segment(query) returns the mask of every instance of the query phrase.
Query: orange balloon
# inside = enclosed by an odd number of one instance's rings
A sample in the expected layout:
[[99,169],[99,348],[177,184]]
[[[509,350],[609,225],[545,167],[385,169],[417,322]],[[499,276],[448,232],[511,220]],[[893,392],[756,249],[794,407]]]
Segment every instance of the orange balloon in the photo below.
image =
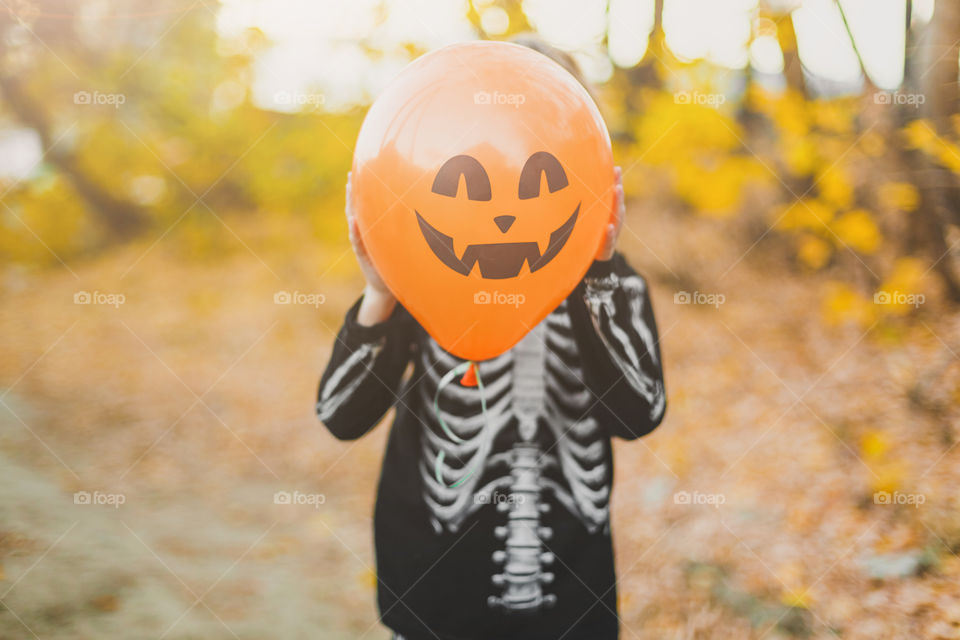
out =
[[485,360],[507,351],[569,295],[596,257],[612,214],[614,171],[610,140],[604,123],[591,97],[572,75],[546,56],[520,45],[482,41],[449,46],[423,56],[406,67],[372,105],[362,126],[354,153],[352,198],[361,236],[374,265],[397,298],[444,349],[467,360]]

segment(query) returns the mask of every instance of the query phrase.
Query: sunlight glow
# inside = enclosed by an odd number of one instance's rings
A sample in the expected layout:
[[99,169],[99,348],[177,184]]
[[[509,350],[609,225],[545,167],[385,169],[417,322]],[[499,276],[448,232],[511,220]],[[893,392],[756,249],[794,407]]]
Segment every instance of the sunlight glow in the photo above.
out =
[[914,25],[927,23],[932,19],[935,1],[933,0],[914,0],[912,10],[912,21]]
[[881,88],[894,89],[902,82],[904,70],[904,50],[906,42],[906,13],[905,0],[842,0],[855,39],[871,79]]
[[852,46],[843,26],[841,15],[835,4],[835,0],[805,0],[802,7],[793,12],[794,27],[796,31],[800,57],[807,71],[834,83],[853,86],[861,79],[859,64]]
[[[475,34],[466,17],[467,6],[464,1],[436,0],[405,0],[401,3],[376,0],[352,0],[348,3],[318,2],[311,0],[224,0],[218,16],[218,32],[224,37],[234,36],[251,27],[260,28],[273,45],[256,59],[253,87],[253,101],[261,107],[283,111],[297,111],[306,103],[322,101],[326,108],[339,109],[367,102],[407,63],[409,55],[403,46],[413,43],[427,50],[473,38]],[[365,45],[382,51],[383,55],[374,61],[366,54]]]
[[608,35],[608,43],[609,55],[615,65],[625,68],[631,68],[641,61],[648,48],[648,37],[654,25],[654,0],[611,0],[609,9],[610,21]]
[[[467,18],[468,0],[352,0],[343,4],[311,0],[222,0],[217,26],[226,52],[238,41],[237,35],[252,27],[260,28],[270,43],[256,56],[252,98],[258,106],[283,111],[295,111],[317,103],[334,110],[369,102],[409,59],[409,45],[425,50],[477,37]],[[523,0],[523,8],[531,25],[545,40],[574,54],[589,79],[599,83],[610,77],[614,66],[632,67],[642,60],[648,49],[648,37],[653,25],[653,0],[593,0]],[[784,64],[775,35],[758,28],[750,45],[751,28],[758,25],[758,0],[664,0],[664,26],[667,47],[682,60],[705,59],[724,68],[743,69],[750,63],[760,74],[777,75]],[[827,82],[830,87],[856,90],[861,79],[859,66],[834,0],[781,0],[784,10],[799,5],[793,14],[801,58],[807,71]],[[842,0],[870,77],[883,89],[898,87],[903,77],[905,0]],[[474,0],[483,28],[494,36],[510,29],[508,14],[492,0]],[[916,22],[929,21],[934,0],[914,0]],[[218,94],[218,106],[229,107],[237,98],[227,87]],[[369,49],[383,53],[375,57],[368,56]],[[607,34],[607,52],[601,46]]]
[[510,24],[509,16],[506,11],[499,7],[492,6],[482,11],[481,16],[481,25],[485,32],[492,35],[502,35],[508,31]]
[[606,2],[599,0],[524,0],[523,8],[532,26],[542,37],[555,46],[574,51],[601,42],[606,28]]
[[663,20],[667,46],[681,59],[692,60],[703,58],[728,68],[744,68],[748,62],[747,47],[750,36],[753,13],[758,0],[727,0],[720,2],[713,0],[665,0]]
[[782,73],[784,69],[784,61],[781,49],[776,38],[768,35],[763,35],[755,38],[750,46],[749,53],[751,66],[759,72],[772,75]]

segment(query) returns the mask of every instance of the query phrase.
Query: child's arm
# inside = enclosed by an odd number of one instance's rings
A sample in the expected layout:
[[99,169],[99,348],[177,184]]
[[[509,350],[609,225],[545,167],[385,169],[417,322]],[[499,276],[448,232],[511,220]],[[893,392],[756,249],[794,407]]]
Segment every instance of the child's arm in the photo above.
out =
[[321,379],[316,407],[318,417],[337,439],[346,440],[359,438],[376,425],[398,398],[397,393],[402,375],[409,361],[415,324],[388,289],[368,256],[361,237],[352,205],[350,173],[348,175],[345,197],[347,222],[350,240],[366,283],[364,295],[347,313],[344,323],[337,336],[330,361]]
[[410,359],[413,327],[410,315],[399,305],[393,304],[385,319],[375,324],[365,324],[364,314],[377,319],[379,314],[369,292],[347,312],[344,323],[337,336],[331,357],[320,383],[316,408],[318,417],[335,437],[344,441],[359,438],[374,427],[398,398],[397,394],[403,373]]
[[593,408],[599,420],[615,435],[628,439],[640,437],[652,431],[661,421],[665,413],[666,403],[658,334],[646,282],[627,264],[622,255],[616,254],[609,260],[595,262],[568,302],[574,329],[581,346],[585,381],[597,400]]

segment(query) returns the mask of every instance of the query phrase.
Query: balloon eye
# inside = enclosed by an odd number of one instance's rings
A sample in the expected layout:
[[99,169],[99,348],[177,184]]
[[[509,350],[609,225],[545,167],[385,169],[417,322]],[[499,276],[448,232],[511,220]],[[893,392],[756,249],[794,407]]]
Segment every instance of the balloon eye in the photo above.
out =
[[541,174],[545,174],[549,191],[552,193],[561,189],[568,185],[567,177],[561,164],[553,155],[547,152],[541,151],[532,154],[525,164],[520,175],[518,193],[519,199],[530,199],[540,196]]
[[461,175],[464,177],[468,200],[491,201],[491,185],[487,174],[482,165],[473,157],[466,155],[458,155],[446,161],[439,170],[432,185],[432,191],[437,194],[452,197],[457,197]]

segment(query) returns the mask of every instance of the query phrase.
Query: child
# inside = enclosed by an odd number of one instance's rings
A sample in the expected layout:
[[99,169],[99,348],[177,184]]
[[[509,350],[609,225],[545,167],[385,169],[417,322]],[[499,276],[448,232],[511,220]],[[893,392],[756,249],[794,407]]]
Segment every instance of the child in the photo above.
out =
[[[348,311],[319,388],[317,415],[338,440],[357,439],[373,428],[393,405],[396,409],[381,473],[374,519],[380,617],[400,640],[542,640],[606,640],[618,638],[616,586],[609,516],[613,468],[610,438],[634,439],[649,433],[664,418],[665,398],[658,338],[646,283],[614,249],[625,214],[620,169],[616,169],[616,214],[597,260],[571,295],[512,350],[477,365],[483,388],[446,384],[434,406],[441,377],[462,361],[444,351],[393,297],[366,254],[350,205],[350,180],[347,184],[347,215],[351,240],[367,284],[362,298]],[[519,42],[548,55],[580,77],[570,57],[530,38]],[[458,438],[446,436],[438,416]],[[486,398],[486,411],[481,410],[481,392]],[[412,374],[403,376],[411,362]]]

